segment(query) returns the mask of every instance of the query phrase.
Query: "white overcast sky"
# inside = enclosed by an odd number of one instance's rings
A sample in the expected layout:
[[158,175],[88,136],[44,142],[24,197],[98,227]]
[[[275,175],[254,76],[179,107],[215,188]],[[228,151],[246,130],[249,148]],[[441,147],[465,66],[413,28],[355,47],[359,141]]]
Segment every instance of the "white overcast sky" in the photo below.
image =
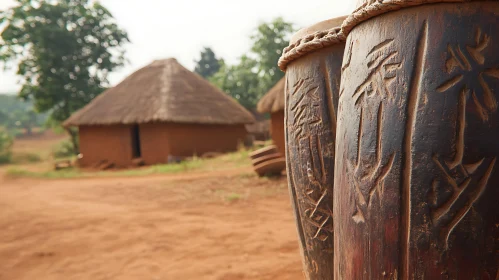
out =
[[[194,61],[198,56],[203,46],[209,46],[215,51],[216,55],[223,58],[229,63],[235,63],[239,56],[250,49],[249,36],[259,23],[281,16],[287,21],[294,23],[296,28],[305,27],[320,21],[347,14],[353,10],[355,1],[341,0],[223,0],[101,0],[100,2],[110,11],[117,20],[118,24],[128,32],[131,42],[126,48],[129,64],[111,74],[110,81],[112,85],[119,83],[125,77],[141,67],[156,59],[174,57],[182,64],[192,70],[194,66]],[[18,79],[15,75],[15,69],[4,71],[0,68],[0,93],[13,92],[19,90]],[[0,11],[9,8],[14,4],[14,0],[0,0]]]

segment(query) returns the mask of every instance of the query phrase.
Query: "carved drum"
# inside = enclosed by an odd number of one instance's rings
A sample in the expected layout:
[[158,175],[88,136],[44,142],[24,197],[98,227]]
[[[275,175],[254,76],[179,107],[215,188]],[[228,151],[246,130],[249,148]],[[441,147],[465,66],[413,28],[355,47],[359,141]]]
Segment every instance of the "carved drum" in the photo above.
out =
[[343,30],[347,36],[339,101],[334,192],[335,279],[499,279],[499,162],[499,117],[498,110],[499,88],[499,1],[421,4],[435,1],[369,0],[362,4],[344,23]]
[[333,256],[333,199],[335,134],[336,126],[336,111],[338,103],[341,65],[344,49],[344,37],[339,34],[341,24],[345,17],[322,22],[302,30],[293,36],[290,47],[286,48],[279,64],[280,68],[286,71],[286,94],[285,123],[287,167],[290,192],[295,213],[306,279],[328,280],[334,277]]

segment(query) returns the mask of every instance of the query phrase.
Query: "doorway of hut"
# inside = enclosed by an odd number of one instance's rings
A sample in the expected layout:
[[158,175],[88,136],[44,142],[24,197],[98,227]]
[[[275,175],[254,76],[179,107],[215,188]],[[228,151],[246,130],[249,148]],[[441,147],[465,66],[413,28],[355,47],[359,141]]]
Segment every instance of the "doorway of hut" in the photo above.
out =
[[132,157],[133,159],[137,159],[142,157],[141,151],[140,136],[139,125],[132,125],[131,129],[132,149]]

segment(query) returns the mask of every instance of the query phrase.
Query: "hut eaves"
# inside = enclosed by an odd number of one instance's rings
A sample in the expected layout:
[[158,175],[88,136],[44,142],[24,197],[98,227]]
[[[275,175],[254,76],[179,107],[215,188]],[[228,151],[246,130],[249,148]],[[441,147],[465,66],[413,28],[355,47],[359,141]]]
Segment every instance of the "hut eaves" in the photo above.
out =
[[282,78],[279,82],[270,89],[268,93],[261,98],[257,105],[257,110],[261,113],[273,113],[284,109],[285,102],[284,98],[285,84],[285,78]]

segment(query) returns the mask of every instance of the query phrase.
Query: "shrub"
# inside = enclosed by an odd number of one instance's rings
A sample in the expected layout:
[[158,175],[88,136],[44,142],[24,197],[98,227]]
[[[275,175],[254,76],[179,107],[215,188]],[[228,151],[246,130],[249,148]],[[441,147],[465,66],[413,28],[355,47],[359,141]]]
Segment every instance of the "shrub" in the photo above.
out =
[[226,196],[226,200],[230,202],[234,202],[239,200],[243,198],[244,197],[240,194],[234,193],[232,193]]
[[3,164],[8,163],[11,161],[12,153],[12,148],[13,142],[12,138],[4,129],[0,128],[0,164]]
[[15,164],[33,163],[37,163],[42,161],[42,159],[40,155],[34,153],[22,152],[16,152],[15,154],[14,152],[11,158],[11,162]]
[[52,153],[53,157],[57,159],[62,158],[67,158],[76,155],[76,153],[72,144],[70,140],[64,140],[56,146],[53,149]]

